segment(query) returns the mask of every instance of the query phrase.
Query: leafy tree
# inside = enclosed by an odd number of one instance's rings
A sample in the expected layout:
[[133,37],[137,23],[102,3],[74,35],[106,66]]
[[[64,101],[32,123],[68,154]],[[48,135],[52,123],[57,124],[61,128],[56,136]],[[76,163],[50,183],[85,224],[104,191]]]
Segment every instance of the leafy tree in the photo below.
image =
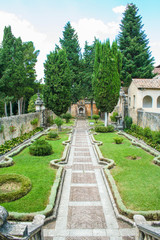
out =
[[[107,126],[108,113],[112,112],[114,108],[118,101],[120,88],[120,77],[118,71],[118,65],[120,65],[120,63],[118,63],[117,57],[120,53],[115,52],[115,46],[114,49],[110,45],[109,39],[106,43],[97,42],[96,46],[95,59],[94,67],[93,86],[95,99],[97,107],[102,111],[100,112],[105,112],[105,126]],[[117,51],[119,51],[118,48]]]
[[[10,97],[14,96],[14,90],[15,92],[14,85],[12,79],[12,73],[14,62],[14,50],[15,38],[12,33],[11,31],[11,27],[10,26],[4,28],[4,32],[2,44],[2,48],[0,50],[0,94],[1,96],[4,101],[5,110],[4,110],[6,117],[7,115],[7,109],[8,97]],[[6,98],[6,102],[5,100]]]
[[28,103],[31,96],[33,96],[34,92],[35,94],[39,88],[39,84],[40,83],[36,82],[36,72],[35,67],[37,60],[37,58],[39,54],[39,50],[35,50],[35,48],[32,41],[27,42],[23,43],[23,49],[24,59],[24,63],[26,74],[26,85],[24,91],[24,102],[23,113],[25,110],[25,105],[28,106]]
[[82,93],[82,98],[86,98],[91,101],[91,117],[92,119],[93,111],[93,102],[94,96],[92,86],[93,66],[94,67],[95,50],[96,42],[97,40],[95,39],[94,43],[92,45],[88,45],[87,41],[86,40],[85,45],[83,57],[83,63],[82,80],[82,87],[81,85]]
[[65,50],[61,49],[62,50],[56,50],[50,53],[47,57],[47,59],[44,65],[45,71],[44,69],[45,75],[45,84],[43,92],[44,102],[46,107],[52,110],[55,114],[59,116],[64,113],[66,113],[71,103],[71,87],[70,72],[66,54]]
[[70,69],[71,79],[71,83],[72,87],[71,90],[71,95],[72,101],[73,103],[78,101],[80,96],[81,87],[79,71],[80,69],[80,48],[78,40],[78,36],[74,29],[72,27],[69,21],[65,26],[64,29],[63,34],[63,38],[61,39],[60,37],[60,43],[62,48],[66,50],[67,57]]
[[132,78],[152,78],[153,76],[153,61],[154,61],[153,57],[151,57],[150,47],[148,45],[149,41],[143,29],[142,18],[138,13],[138,9],[135,4],[130,3],[132,4],[128,4],[126,9],[123,15],[124,15],[120,26],[120,32],[118,37],[118,41],[120,49],[122,53],[123,58],[122,65],[121,79],[124,83],[124,86],[129,86]]

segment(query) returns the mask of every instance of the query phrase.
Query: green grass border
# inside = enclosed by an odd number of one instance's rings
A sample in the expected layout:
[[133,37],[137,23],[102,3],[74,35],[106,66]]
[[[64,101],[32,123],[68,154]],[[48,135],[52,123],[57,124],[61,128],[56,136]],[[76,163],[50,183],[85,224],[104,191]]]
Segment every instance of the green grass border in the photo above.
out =
[[[106,177],[109,183],[113,196],[114,199],[116,203],[119,213],[123,214],[123,215],[129,217],[127,218],[133,219],[133,216],[139,214],[137,215],[142,215],[148,220],[160,220],[160,210],[152,211],[134,211],[130,209],[127,208],[124,204],[120,195],[114,179],[109,170],[110,169],[114,166],[116,165],[113,159],[104,158],[99,148],[99,146],[103,144],[103,142],[97,141],[94,138],[93,134],[91,132],[91,139],[94,144],[100,163],[101,162],[108,164],[103,170]],[[140,147],[146,151],[151,153],[151,154],[155,156],[155,155],[160,157],[157,153],[148,147],[144,146],[144,145],[137,142],[130,136],[127,134],[123,132],[118,132],[119,134],[124,136],[130,140],[131,142],[132,140],[132,144]],[[155,157],[154,160],[152,161],[155,161]]]
[[[58,169],[57,172],[54,183],[51,189],[51,193],[49,197],[49,201],[45,209],[44,210],[30,213],[23,213],[13,212],[9,212],[9,216],[8,218],[9,220],[28,221],[32,221],[34,217],[38,214],[41,214],[46,216],[47,217],[52,213],[55,203],[58,190],[61,180],[62,174],[64,170],[64,168],[60,165],[56,163],[58,163],[62,161],[65,161],[68,155],[69,149],[69,145],[71,141],[72,134],[72,130],[69,135],[69,136],[68,140],[64,141],[62,144],[66,145],[62,157],[59,159],[55,159],[50,161],[50,165],[55,168]],[[46,135],[50,128],[48,128],[48,129],[36,136],[33,139],[32,138],[30,143],[27,143],[22,146],[21,146],[13,152],[9,154],[4,158],[6,158],[13,161],[12,156],[15,156],[25,148],[32,144],[36,139],[44,135]]]

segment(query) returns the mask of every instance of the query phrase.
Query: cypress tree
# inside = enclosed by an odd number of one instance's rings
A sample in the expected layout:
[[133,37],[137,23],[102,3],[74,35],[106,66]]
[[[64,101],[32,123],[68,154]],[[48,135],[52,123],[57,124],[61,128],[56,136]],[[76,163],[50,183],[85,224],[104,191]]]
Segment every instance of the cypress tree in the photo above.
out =
[[59,116],[64,113],[66,113],[71,103],[71,87],[70,72],[66,54],[65,50],[61,49],[60,50],[56,49],[56,50],[50,53],[47,57],[47,59],[44,65],[45,80],[45,84],[43,92],[43,97],[45,105],[48,109],[52,110],[55,114]]
[[128,4],[126,9],[123,15],[123,18],[120,25],[120,32],[118,38],[118,40],[119,46],[123,56],[122,63],[122,67],[121,78],[122,82],[123,80],[124,86],[129,86],[132,78],[151,78],[154,76],[152,72],[154,67],[153,68],[153,63],[154,59],[151,55],[150,48],[148,45],[149,41],[143,29],[142,18],[138,13],[138,9],[135,4],[130,3],[132,4]]
[[102,44],[98,41],[96,45],[95,60],[94,66],[93,85],[94,95],[96,103],[96,106],[102,111],[100,112],[105,112],[105,126],[107,125],[108,113],[112,112],[118,101],[120,88],[120,78],[118,66],[122,65],[121,64],[120,61],[118,64],[118,59],[120,58],[120,54],[117,47],[117,51],[115,51],[116,49],[116,44],[115,42],[111,48],[110,44],[109,39],[107,42]]
[[64,28],[63,35],[63,39],[60,38],[60,41],[61,47],[65,49],[66,51],[68,61],[70,69],[71,79],[72,88],[71,89],[72,102],[74,103],[78,101],[79,100],[81,88],[80,77],[79,70],[80,72],[80,48],[78,40],[78,36],[74,29],[72,27],[69,21],[65,26]]

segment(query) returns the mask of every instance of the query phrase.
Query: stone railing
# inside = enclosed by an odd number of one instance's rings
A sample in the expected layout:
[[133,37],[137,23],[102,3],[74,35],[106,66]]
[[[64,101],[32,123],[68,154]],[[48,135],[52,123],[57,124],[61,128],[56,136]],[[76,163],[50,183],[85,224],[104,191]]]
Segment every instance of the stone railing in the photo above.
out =
[[154,227],[148,224],[145,218],[141,215],[134,215],[134,219],[136,227],[136,240],[160,240],[160,227]]
[[0,206],[0,239],[3,240],[44,240],[43,235],[42,227],[43,227],[45,219],[45,216],[43,215],[36,215],[33,220],[32,222],[24,223],[11,223],[7,221],[8,213],[4,207]]

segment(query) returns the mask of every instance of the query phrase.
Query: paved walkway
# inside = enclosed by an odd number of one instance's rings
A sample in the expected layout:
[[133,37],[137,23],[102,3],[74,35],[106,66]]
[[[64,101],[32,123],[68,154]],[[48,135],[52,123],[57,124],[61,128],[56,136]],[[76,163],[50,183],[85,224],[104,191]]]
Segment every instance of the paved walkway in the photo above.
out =
[[135,230],[127,224],[117,220],[114,213],[107,190],[102,177],[100,167],[97,162],[97,160],[93,150],[87,130],[87,126],[85,120],[78,120],[71,147],[71,150],[68,163],[66,167],[66,174],[62,194],[57,220],[45,226],[44,231],[45,240],[133,240],[134,239]]

